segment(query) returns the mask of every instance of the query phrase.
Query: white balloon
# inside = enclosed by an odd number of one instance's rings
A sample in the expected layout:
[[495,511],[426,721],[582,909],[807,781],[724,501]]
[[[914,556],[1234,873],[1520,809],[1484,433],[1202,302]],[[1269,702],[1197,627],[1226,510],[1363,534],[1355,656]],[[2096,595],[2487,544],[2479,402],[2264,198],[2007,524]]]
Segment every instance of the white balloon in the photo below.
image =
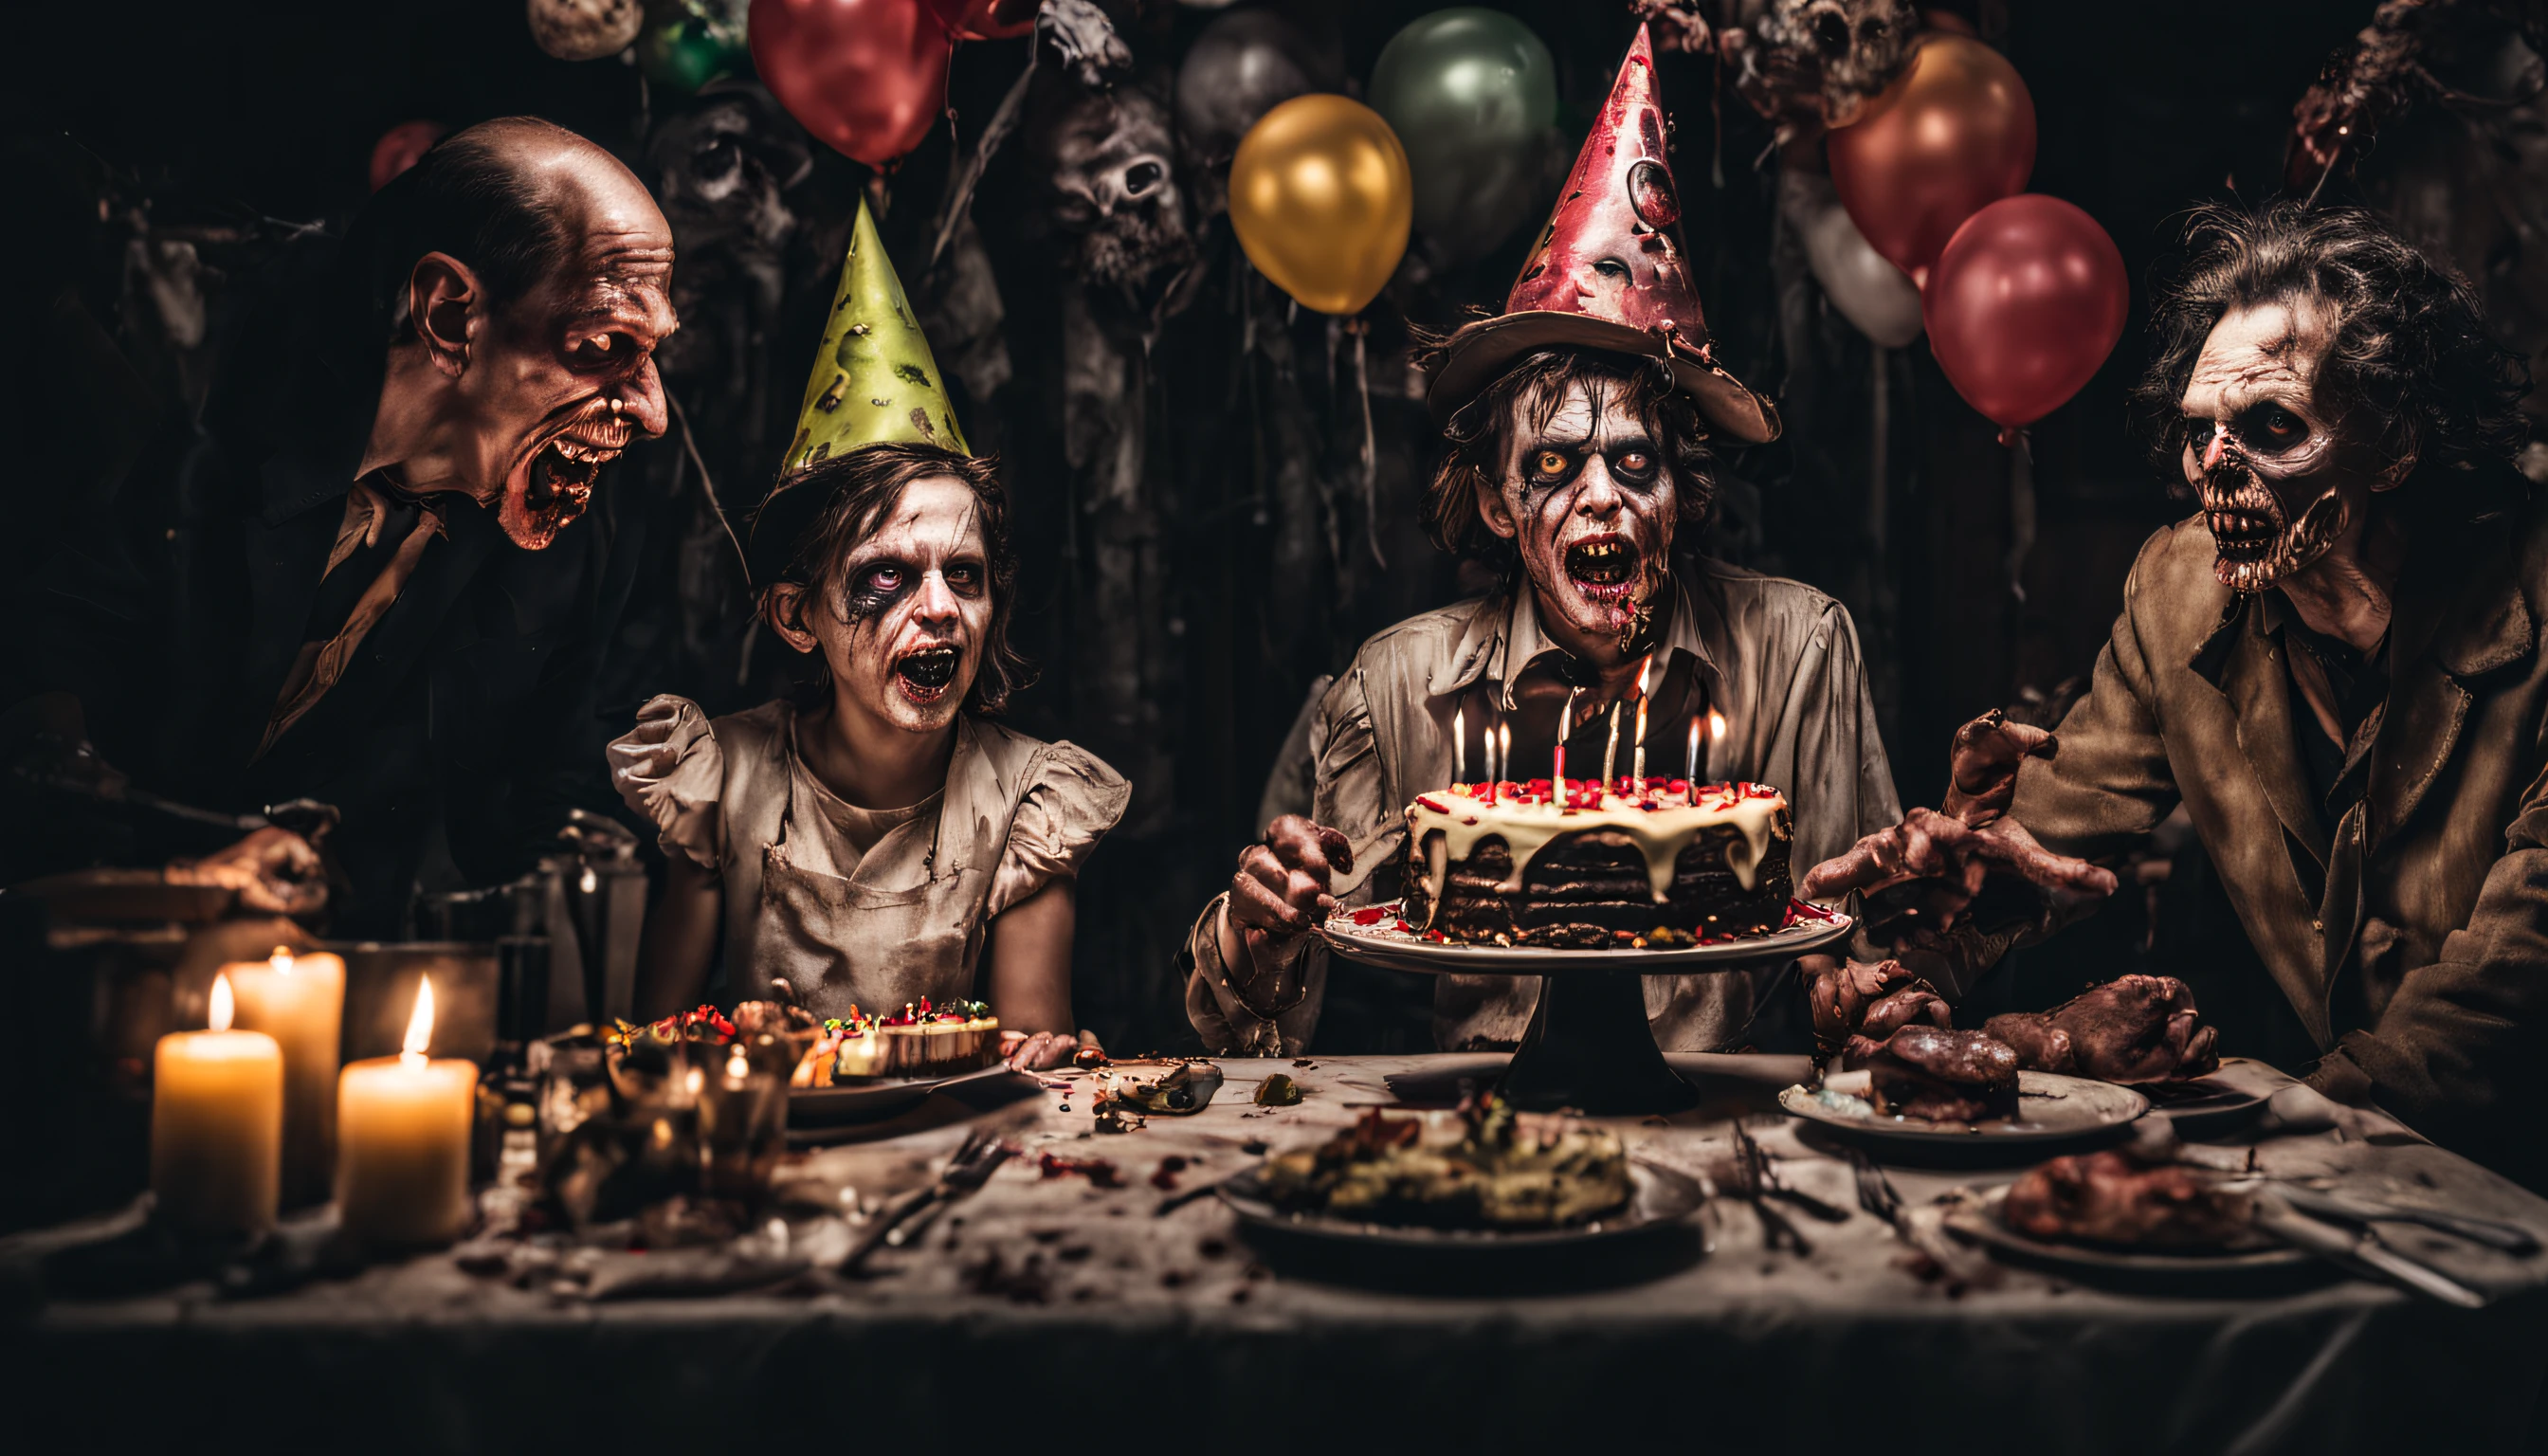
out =
[[1779,205],[1802,239],[1811,271],[1836,309],[1858,329],[1880,347],[1901,348],[1915,340],[1923,329],[1920,292],[1909,276],[1871,247],[1840,203],[1830,178],[1790,167],[1782,172]]
[[526,16],[533,38],[543,50],[557,58],[574,61],[598,59],[618,52],[635,43],[646,19],[642,0],[526,0]]

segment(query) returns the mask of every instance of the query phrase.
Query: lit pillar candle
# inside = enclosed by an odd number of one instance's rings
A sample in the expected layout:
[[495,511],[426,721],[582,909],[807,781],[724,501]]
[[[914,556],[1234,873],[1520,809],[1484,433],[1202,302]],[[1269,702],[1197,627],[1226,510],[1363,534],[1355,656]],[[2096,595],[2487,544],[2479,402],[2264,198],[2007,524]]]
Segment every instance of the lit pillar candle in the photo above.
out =
[[339,1082],[337,1116],[338,1149],[336,1187],[342,1226],[350,1234],[375,1245],[431,1245],[451,1242],[463,1232],[469,1220],[469,1162],[477,1067],[458,1058],[426,1058],[434,1016],[429,977],[422,982],[401,1055],[361,1060],[344,1067]]
[[235,997],[227,976],[217,975],[213,988],[208,1031],[170,1034],[156,1043],[151,1130],[151,1182],[159,1218],[188,1230],[257,1233],[272,1227],[278,1207],[285,1078],[283,1053],[274,1038],[258,1032],[231,1030]]
[[267,960],[235,962],[224,967],[236,999],[236,1026],[271,1036],[282,1048],[285,1080],[283,1163],[283,1197],[287,1207],[322,1201],[328,1196],[346,970],[341,956],[323,953],[296,956],[280,946]]

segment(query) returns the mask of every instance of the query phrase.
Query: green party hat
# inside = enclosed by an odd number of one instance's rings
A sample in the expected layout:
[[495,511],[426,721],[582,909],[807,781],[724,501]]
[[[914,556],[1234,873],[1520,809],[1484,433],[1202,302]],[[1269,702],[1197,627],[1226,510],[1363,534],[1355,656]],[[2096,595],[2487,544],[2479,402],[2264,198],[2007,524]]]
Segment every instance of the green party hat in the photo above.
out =
[[841,279],[803,399],[797,430],[781,463],[782,473],[867,445],[893,441],[928,443],[970,455],[929,346],[863,199],[860,206]]

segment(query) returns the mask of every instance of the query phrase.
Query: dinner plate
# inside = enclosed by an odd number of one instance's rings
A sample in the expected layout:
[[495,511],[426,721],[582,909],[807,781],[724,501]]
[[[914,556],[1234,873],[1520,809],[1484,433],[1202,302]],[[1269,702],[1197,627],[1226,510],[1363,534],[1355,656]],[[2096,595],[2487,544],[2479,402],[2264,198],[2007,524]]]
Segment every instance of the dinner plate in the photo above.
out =
[[1628,1164],[1632,1198],[1624,1211],[1604,1219],[1563,1228],[1515,1230],[1435,1228],[1375,1223],[1321,1213],[1285,1211],[1267,1197],[1254,1169],[1225,1179],[1216,1192],[1244,1225],[1353,1246],[1439,1250],[1501,1250],[1578,1247],[1649,1233],[1683,1223],[1704,1203],[1704,1192],[1693,1178],[1672,1169],[1632,1157]]
[[2212,1251],[2180,1250],[2144,1250],[2066,1243],[2033,1238],[2010,1229],[2000,1218],[2008,1189],[2004,1185],[1950,1207],[1943,1223],[1952,1233],[2008,1261],[2074,1277],[2081,1281],[2121,1287],[2173,1288],[2193,1292],[2228,1292],[2247,1282],[2285,1280],[2326,1268],[2314,1255],[2258,1234],[2256,1245]]
[[2180,1137],[2198,1139],[2235,1131],[2256,1120],[2271,1097],[2266,1093],[2232,1086],[2214,1076],[2141,1086],[2157,1113],[2164,1115]]
[[791,1128],[865,1120],[887,1115],[924,1100],[931,1093],[947,1086],[1017,1074],[1004,1063],[996,1062],[987,1067],[936,1077],[883,1079],[829,1087],[789,1088],[787,1117]]
[[[1428,940],[1420,933],[1399,929],[1404,901],[1391,900],[1353,912],[1336,912],[1319,930],[1332,950],[1365,963],[1398,970],[1431,973],[1541,975],[1577,971],[1685,972],[1737,968],[1765,961],[1781,961],[1846,939],[1855,925],[1852,916],[1799,903],[1790,913],[1791,923],[1777,932],[1702,945],[1604,950],[1576,950],[1463,944]],[[1355,922],[1377,910],[1369,925]]]
[[2097,1136],[2133,1122],[2148,1110],[2149,1100],[2131,1088],[2074,1076],[2021,1070],[2019,1117],[1968,1124],[1878,1114],[1866,1099],[1869,1075],[1864,1071],[1831,1073],[1820,1090],[1794,1085],[1779,1093],[1778,1103],[1790,1114],[1819,1124],[1875,1151],[1927,1151],[2005,1146],[2014,1153],[2038,1155],[2045,1145]]

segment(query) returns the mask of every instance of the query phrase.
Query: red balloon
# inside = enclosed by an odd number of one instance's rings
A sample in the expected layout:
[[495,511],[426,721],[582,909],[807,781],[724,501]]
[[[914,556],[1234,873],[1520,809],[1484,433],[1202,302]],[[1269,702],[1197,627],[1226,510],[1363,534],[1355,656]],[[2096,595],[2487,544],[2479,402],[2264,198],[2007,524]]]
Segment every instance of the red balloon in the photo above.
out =
[[370,157],[368,169],[370,189],[376,192],[416,163],[430,147],[450,130],[441,123],[428,120],[414,120],[393,127],[377,140]]
[[960,42],[1010,39],[1025,35],[1033,30],[1040,7],[1040,0],[929,0],[954,39]]
[[1903,73],[1850,123],[1829,133],[1827,150],[1832,181],[1845,209],[1874,249],[1921,283],[1948,240],[1965,220],[1986,205],[2022,191],[2031,173],[2037,142],[2036,115],[2024,81],[2006,59],[1981,42],[1942,33],[1923,40]]
[[1939,257],[1924,293],[1923,317],[1935,356],[1956,391],[1986,417],[2011,429],[2036,421],[2071,398],[2097,372],[2123,333],[2130,304],[2125,264],[2115,242],[2086,212],[2053,197],[2029,194],[2004,199],[1979,210],[1957,229]]
[[879,168],[914,149],[944,109],[947,68],[952,46],[946,24],[925,0],[751,0],[747,31],[750,49],[760,76],[790,115],[815,136],[844,154]]

